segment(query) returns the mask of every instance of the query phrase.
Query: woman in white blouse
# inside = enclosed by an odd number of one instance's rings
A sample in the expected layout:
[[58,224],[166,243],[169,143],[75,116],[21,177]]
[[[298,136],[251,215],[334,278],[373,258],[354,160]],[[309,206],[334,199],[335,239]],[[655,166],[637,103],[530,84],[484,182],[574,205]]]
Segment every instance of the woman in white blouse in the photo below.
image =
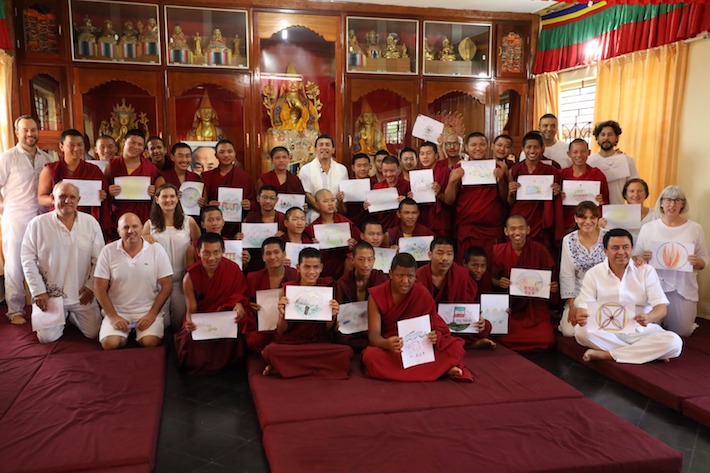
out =
[[697,326],[695,320],[697,313],[698,291],[697,272],[705,268],[710,260],[706,246],[703,228],[697,223],[693,222],[682,216],[688,212],[688,204],[684,192],[677,186],[668,186],[663,190],[656,204],[656,210],[661,214],[660,218],[644,225],[634,246],[634,256],[641,256],[656,268],[664,291],[669,301],[666,316],[663,321],[664,327],[682,336],[689,336]]
[[173,287],[169,303],[171,309],[165,313],[169,315],[170,319],[165,321],[165,326],[171,326],[174,332],[180,330],[185,314],[186,308],[182,282],[185,271],[187,250],[199,237],[201,233],[197,224],[193,218],[185,215],[178,197],[178,190],[173,184],[163,184],[156,189],[151,208],[150,219],[146,221],[142,232],[148,241],[158,243],[166,250],[173,268]]
[[561,297],[567,300],[559,325],[559,330],[565,336],[574,336],[574,327],[576,323],[576,310],[574,304],[575,299],[579,294],[584,276],[589,269],[605,260],[605,255],[602,241],[604,230],[599,228],[599,207],[590,200],[579,203],[575,210],[575,225],[576,229],[564,237],[562,244],[562,249],[560,271],[560,283]]
[[638,178],[634,178],[628,180],[625,184],[622,192],[623,196],[628,204],[641,204],[641,221],[640,228],[628,229],[636,243],[641,228],[647,223],[659,218],[660,214],[654,209],[644,206],[644,202],[648,198],[649,194],[648,184],[642,179]]

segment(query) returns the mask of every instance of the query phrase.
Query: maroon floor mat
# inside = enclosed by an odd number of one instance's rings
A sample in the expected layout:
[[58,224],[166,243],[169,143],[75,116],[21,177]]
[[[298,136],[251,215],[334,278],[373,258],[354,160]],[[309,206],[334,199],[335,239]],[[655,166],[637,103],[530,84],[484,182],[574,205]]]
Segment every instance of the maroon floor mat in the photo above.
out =
[[434,382],[403,383],[370,379],[363,374],[358,360],[354,360],[350,380],[335,381],[307,378],[285,380],[280,378],[262,376],[264,362],[254,357],[249,362],[249,382],[262,428],[272,424],[326,418],[331,419],[353,415],[426,410],[437,408],[565,398],[579,398],[583,395],[578,391],[528,360],[503,347],[490,351],[467,351],[465,362],[476,378],[475,383],[462,383],[444,379]]
[[683,455],[587,399],[575,399],[487,405],[374,415],[361,415],[333,420],[325,419],[270,425],[264,431],[263,440],[272,473],[318,472],[426,472],[469,473],[473,471],[531,473],[573,472],[578,473],[648,473],[681,472]]
[[686,416],[710,428],[710,396],[695,397],[697,398],[684,399],[681,406],[682,413]]

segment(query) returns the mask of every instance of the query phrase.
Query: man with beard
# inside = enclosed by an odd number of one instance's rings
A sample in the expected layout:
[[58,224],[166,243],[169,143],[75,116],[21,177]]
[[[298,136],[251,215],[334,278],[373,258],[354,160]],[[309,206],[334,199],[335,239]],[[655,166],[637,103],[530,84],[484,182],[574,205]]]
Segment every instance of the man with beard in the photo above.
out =
[[[587,161],[588,166],[599,167],[603,160],[619,154],[623,154],[617,147],[622,130],[617,121],[608,120],[597,124],[593,130],[593,134],[598,143],[601,148],[599,152],[589,157]],[[628,177],[608,181],[610,204],[624,204],[625,200],[623,196],[623,188],[627,180],[640,177],[633,158],[625,154],[630,172]]]

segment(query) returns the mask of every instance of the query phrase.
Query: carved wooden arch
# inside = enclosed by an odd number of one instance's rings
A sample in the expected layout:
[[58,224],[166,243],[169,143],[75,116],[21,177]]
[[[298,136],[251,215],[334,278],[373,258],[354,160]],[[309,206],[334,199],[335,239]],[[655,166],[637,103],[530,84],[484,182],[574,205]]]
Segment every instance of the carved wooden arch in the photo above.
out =
[[527,91],[527,85],[525,82],[516,82],[498,82],[495,84],[498,97],[504,93],[509,90],[518,93],[522,97],[526,95]]
[[414,86],[411,82],[396,84],[401,87],[395,87],[395,83],[391,82],[386,85],[375,81],[361,80],[363,81],[351,81],[351,100],[354,104],[363,97],[373,92],[380,90],[388,91],[406,99],[409,103],[413,103],[415,94]]
[[239,98],[243,99],[247,96],[248,85],[241,76],[228,75],[220,76],[213,76],[206,78],[202,75],[185,74],[187,75],[172,76],[170,80],[171,96],[177,98],[183,95],[186,91],[194,88],[200,86],[208,85],[218,87],[226,90]]
[[269,39],[283,30],[292,27],[301,27],[310,31],[324,40],[324,41],[336,43],[339,38],[339,20],[341,19],[337,16],[323,16],[300,14],[288,14],[265,12],[259,12],[256,18],[258,39]]
[[83,80],[81,71],[74,74],[78,78],[80,93],[85,94],[98,87],[114,82],[124,82],[139,88],[147,94],[154,97],[158,95],[157,73],[150,73],[147,75],[135,73],[118,76],[115,71],[105,71],[99,74],[92,71],[91,78],[94,80]]
[[33,80],[36,76],[47,76],[55,80],[58,84],[62,84],[64,78],[60,70],[41,68],[36,68],[27,68],[26,71],[30,73],[29,81]]
[[150,92],[143,87],[139,85],[132,81],[124,79],[114,79],[107,81],[96,84],[91,87],[87,87],[85,91],[82,87],[82,94],[87,94],[97,88],[107,86],[113,83],[118,83],[122,82],[136,87],[142,91],[145,92],[146,96],[151,96]]
[[427,105],[431,104],[436,100],[452,92],[459,92],[471,96],[482,104],[487,105],[489,101],[488,96],[488,92],[489,82],[471,82],[467,83],[451,82],[428,82],[426,85],[427,95]]

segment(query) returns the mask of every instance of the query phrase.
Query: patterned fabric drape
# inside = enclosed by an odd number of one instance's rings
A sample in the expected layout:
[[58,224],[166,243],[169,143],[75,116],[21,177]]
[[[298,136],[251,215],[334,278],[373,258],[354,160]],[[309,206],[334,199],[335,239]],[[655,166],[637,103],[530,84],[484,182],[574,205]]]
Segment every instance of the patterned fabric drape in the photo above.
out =
[[5,49],[7,50],[12,49],[7,26],[6,13],[6,9],[5,0],[0,0],[0,49]]

